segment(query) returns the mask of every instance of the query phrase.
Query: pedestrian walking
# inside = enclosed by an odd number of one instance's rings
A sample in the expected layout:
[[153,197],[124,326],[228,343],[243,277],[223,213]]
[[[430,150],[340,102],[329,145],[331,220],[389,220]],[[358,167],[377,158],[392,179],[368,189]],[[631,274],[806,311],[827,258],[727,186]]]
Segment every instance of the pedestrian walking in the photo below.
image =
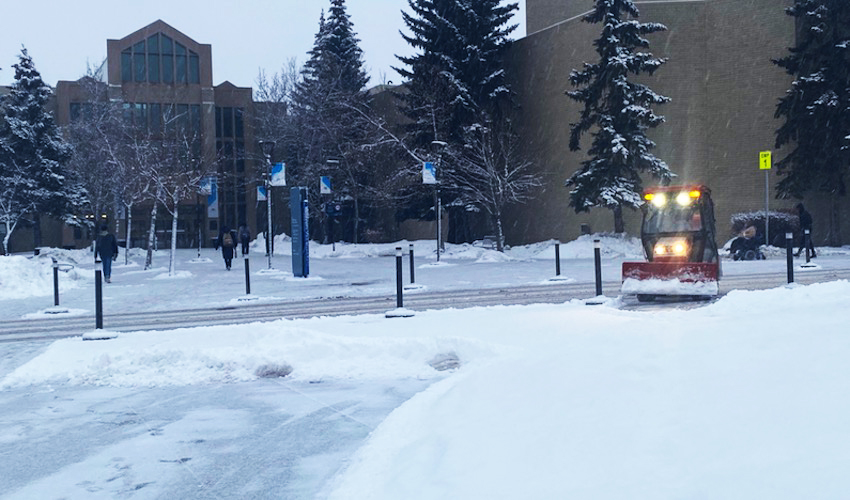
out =
[[233,257],[234,257],[236,241],[237,241],[235,231],[230,230],[228,226],[222,226],[222,229],[217,240],[216,239],[215,247],[216,251],[220,246],[227,270],[230,270]]
[[100,229],[100,232],[96,241],[96,255],[100,257],[102,264],[102,270],[104,279],[106,283],[111,283],[111,263],[118,258],[118,247],[116,239],[114,235],[108,232],[108,224],[103,224]]
[[241,247],[243,257],[249,253],[250,236],[251,237],[250,229],[247,225],[243,223],[239,228],[238,233],[239,240]]
[[[811,258],[816,258],[816,253],[812,241],[812,232],[813,220],[811,214],[807,211],[802,203],[798,203],[796,206],[798,212],[801,232],[799,249],[796,253],[795,256],[799,257],[802,252],[806,249],[809,251]],[[806,238],[805,230],[809,230],[809,237]]]

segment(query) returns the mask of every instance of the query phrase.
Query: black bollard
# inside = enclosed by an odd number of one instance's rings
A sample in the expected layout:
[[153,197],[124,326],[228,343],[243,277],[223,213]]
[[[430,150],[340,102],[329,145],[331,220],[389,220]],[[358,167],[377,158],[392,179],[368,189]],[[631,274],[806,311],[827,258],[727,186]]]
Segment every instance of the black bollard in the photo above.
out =
[[409,244],[409,257],[410,279],[411,284],[415,283],[414,259],[414,244]]
[[54,258],[52,258],[53,275],[54,295],[54,306],[59,306],[59,291],[58,268],[58,261]]
[[559,246],[560,246],[559,242],[555,242],[555,262],[556,276],[560,276],[560,257]]
[[602,286],[601,263],[601,244],[600,240],[596,239],[594,241],[594,250],[595,270],[596,292],[597,297],[602,295]]
[[245,253],[244,256],[245,281],[246,285],[246,295],[250,295],[250,282],[249,259],[249,254]]
[[810,263],[811,258],[810,247],[811,246],[810,239],[811,237],[809,229],[804,230],[804,235],[805,239],[804,240],[806,260],[806,264]]
[[102,273],[101,266],[102,264],[100,260],[96,260],[95,273],[95,277],[96,321],[96,329],[102,329],[103,327],[102,291]]
[[396,268],[397,290],[397,308],[403,308],[403,304],[402,269],[402,247],[396,247]]
[[787,231],[786,235],[786,245],[787,267],[787,277],[788,283],[794,283],[793,264],[793,234]]

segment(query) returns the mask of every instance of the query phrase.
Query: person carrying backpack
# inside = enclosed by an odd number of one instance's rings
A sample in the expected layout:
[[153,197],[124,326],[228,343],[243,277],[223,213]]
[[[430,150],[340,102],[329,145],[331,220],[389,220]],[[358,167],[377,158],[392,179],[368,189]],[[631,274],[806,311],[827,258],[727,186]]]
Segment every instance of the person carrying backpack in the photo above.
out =
[[242,253],[243,257],[249,253],[250,236],[251,238],[250,230],[247,224],[241,224],[239,228],[238,234],[239,240],[241,247]]
[[215,247],[217,249],[221,247],[223,260],[224,259],[227,271],[231,269],[231,265],[234,254],[236,242],[236,234],[226,226],[222,226],[222,229],[216,242]]
[[111,283],[111,265],[113,260],[117,259],[118,253],[118,246],[115,236],[108,231],[108,226],[103,223],[96,241],[96,255],[101,258],[103,277],[106,283]]

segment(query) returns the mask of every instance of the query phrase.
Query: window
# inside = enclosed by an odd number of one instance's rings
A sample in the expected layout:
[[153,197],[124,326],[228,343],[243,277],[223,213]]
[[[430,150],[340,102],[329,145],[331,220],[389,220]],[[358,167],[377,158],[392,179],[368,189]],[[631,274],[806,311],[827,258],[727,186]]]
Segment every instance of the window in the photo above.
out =
[[132,55],[130,49],[127,49],[121,52],[121,70],[122,82],[128,82],[132,81],[133,72],[132,63]]
[[216,106],[215,111],[215,117],[216,137],[219,138],[222,136],[222,122],[221,124],[222,116],[222,108]]
[[153,133],[157,134],[161,131],[162,127],[162,113],[161,104],[157,103],[151,103],[149,111],[150,128]]
[[173,43],[172,39],[162,34],[160,38],[161,52],[161,66],[162,68],[161,75],[163,83],[174,83],[173,56]]
[[233,108],[225,107],[223,110],[223,137],[233,137]]
[[134,45],[133,50],[133,57],[135,72],[134,74],[136,82],[142,82],[146,81],[146,73],[145,50],[145,42],[143,41]]
[[239,108],[235,108],[235,137],[240,138],[244,136],[243,111],[243,109]]
[[70,121],[73,122],[79,119],[81,115],[81,103],[70,103]]
[[187,83],[187,55],[186,47],[178,43],[174,43],[176,48],[175,53],[176,83],[181,84]]
[[189,84],[199,84],[199,57],[196,53],[189,51]]

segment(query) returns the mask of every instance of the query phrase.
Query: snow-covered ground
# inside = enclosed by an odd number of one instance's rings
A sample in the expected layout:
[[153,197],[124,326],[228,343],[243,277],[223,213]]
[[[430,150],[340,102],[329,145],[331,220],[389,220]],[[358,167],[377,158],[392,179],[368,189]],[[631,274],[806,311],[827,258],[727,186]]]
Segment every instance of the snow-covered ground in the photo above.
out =
[[[806,286],[793,285],[762,291],[734,291],[703,308],[622,311],[616,298],[592,308],[579,301],[553,305],[512,306],[419,312],[412,318],[388,319],[379,314],[123,334],[107,341],[66,340],[2,344],[0,367],[0,498],[332,498],[336,499],[697,498],[752,499],[842,498],[850,488],[850,426],[845,425],[850,406],[844,393],[850,376],[850,282],[836,281]],[[284,300],[300,297],[393,292],[394,244],[318,248],[311,261],[314,279],[292,279],[286,255],[274,257],[279,273],[260,273],[263,254],[252,254],[252,291]],[[133,310],[225,303],[244,293],[240,265],[228,273],[210,250],[208,263],[190,264],[193,253],[181,253],[178,268],[192,276],[155,279],[166,271],[145,272],[135,265],[115,268],[105,307]],[[554,274],[552,242],[514,249],[503,257],[473,246],[449,247],[440,265],[435,266],[430,242],[415,242],[421,260],[416,279],[432,290],[543,282]],[[0,258],[2,317],[18,318],[41,307],[25,303],[52,299],[52,289],[36,283],[53,272],[24,269],[46,259]],[[592,241],[585,239],[561,245],[562,275],[592,280]],[[77,264],[78,280],[69,278],[62,297],[92,296],[87,253],[62,255]],[[639,257],[635,244],[605,237],[605,266],[614,274],[622,259]],[[723,262],[726,274],[784,271],[785,259],[774,257],[765,262]],[[818,249],[819,266],[848,265],[849,249]],[[279,454],[304,444],[294,456]],[[310,412],[309,426],[296,417]]]

